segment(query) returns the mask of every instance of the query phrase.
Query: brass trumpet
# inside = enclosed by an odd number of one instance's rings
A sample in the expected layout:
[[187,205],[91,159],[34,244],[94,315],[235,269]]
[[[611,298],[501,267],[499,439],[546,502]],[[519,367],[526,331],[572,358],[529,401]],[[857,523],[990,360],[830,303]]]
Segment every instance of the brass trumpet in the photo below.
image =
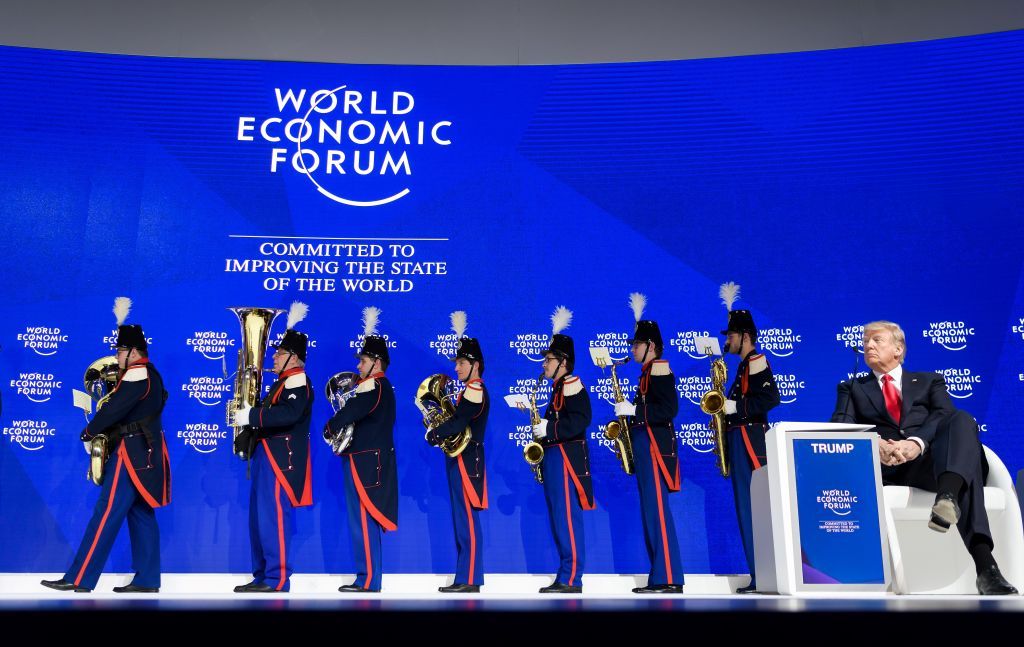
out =
[[[540,466],[544,458],[544,447],[535,441],[532,441],[524,447],[523,455],[525,460],[531,468],[538,484],[543,484],[543,477]],[[531,426],[535,426],[540,423],[541,419],[536,402],[537,392],[543,382],[545,376],[543,371],[538,377],[529,397]]]
[[727,446],[725,418],[724,410],[726,398],[724,394],[724,387],[727,377],[727,368],[723,359],[719,357],[711,361],[711,369],[712,389],[703,395],[700,402],[700,406],[703,412],[710,415],[709,428],[713,431],[714,445],[714,452],[716,456],[718,468],[723,477],[728,477],[730,472],[727,460]]

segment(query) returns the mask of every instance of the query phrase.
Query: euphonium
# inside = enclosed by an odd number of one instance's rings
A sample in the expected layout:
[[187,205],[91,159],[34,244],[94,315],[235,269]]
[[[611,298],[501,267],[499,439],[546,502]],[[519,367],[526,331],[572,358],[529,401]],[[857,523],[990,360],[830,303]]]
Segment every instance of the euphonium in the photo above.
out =
[[727,461],[726,431],[724,410],[725,404],[724,385],[727,378],[727,366],[720,356],[711,362],[711,369],[712,389],[702,396],[700,406],[703,411],[711,416],[709,427],[713,433],[715,453],[719,470],[723,477],[729,477],[729,467]]
[[[242,337],[238,355],[238,365],[234,383],[234,396],[226,407],[227,424],[235,429],[233,437],[236,441],[245,428],[233,425],[235,412],[247,406],[254,407],[260,402],[262,393],[263,363],[267,351],[270,329],[273,322],[284,310],[269,308],[245,307],[231,307],[229,308],[240,320]],[[246,451],[236,450],[240,458],[247,459]]]
[[[428,431],[432,431],[445,422],[451,419],[455,413],[455,401],[458,397],[456,382],[447,375],[441,374],[434,374],[424,379],[419,386],[415,398],[415,403],[423,415],[423,424]],[[467,427],[455,435],[441,441],[439,446],[446,455],[452,458],[459,456],[468,445],[472,437],[471,427]]]
[[[544,450],[542,445],[535,441],[532,441],[524,447],[523,455],[525,460],[533,470],[537,483],[542,484],[543,480],[540,466],[544,458]],[[543,371],[536,381],[529,398],[530,406],[531,426],[536,427],[542,421],[537,407],[536,400],[537,392],[545,377]]]
[[[96,401],[96,412],[107,402],[116,385],[121,373],[115,356],[104,356],[91,363],[86,369],[83,380],[86,393]],[[92,440],[85,442],[85,451],[91,456],[87,478],[98,486],[102,485],[104,478],[104,467],[110,452],[110,444],[108,435],[101,433],[94,436]]]
[[[628,475],[634,474],[634,461],[629,424],[626,416],[620,416],[605,424],[604,437],[614,443],[615,454],[619,457],[624,472]],[[616,376],[616,368],[619,363],[613,362],[610,367],[614,398],[614,402],[618,403],[626,400]],[[621,364],[628,363],[630,358],[626,358]]]
[[[325,388],[327,399],[336,414],[356,395],[356,387],[360,379],[359,374],[352,372],[340,372],[330,378]],[[340,455],[351,444],[355,425],[353,423],[348,425],[337,434],[326,440],[335,455]]]

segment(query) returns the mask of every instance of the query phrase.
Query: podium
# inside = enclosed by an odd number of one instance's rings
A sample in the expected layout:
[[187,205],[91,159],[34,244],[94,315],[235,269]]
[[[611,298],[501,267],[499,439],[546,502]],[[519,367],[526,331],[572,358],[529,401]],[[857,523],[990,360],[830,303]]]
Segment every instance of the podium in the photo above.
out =
[[753,474],[751,488],[757,591],[790,594],[813,592],[885,592],[890,584],[890,560],[887,539],[877,434],[866,432],[873,426],[850,424],[781,422],[766,434],[767,465]]

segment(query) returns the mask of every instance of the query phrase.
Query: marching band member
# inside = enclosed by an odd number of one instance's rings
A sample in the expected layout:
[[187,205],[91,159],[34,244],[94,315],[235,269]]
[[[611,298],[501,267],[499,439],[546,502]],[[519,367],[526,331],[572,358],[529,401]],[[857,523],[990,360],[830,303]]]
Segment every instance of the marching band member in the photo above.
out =
[[121,374],[116,386],[81,434],[81,440],[86,442],[101,434],[107,436],[110,453],[104,467],[102,489],[82,541],[69,569],[61,580],[40,582],[43,586],[62,591],[89,592],[95,587],[122,524],[127,517],[132,550],[132,562],[136,572],[130,584],[112,589],[117,593],[155,593],[159,591],[161,579],[159,530],[154,509],[170,503],[170,467],[163,431],[161,416],[167,396],[161,376],[149,360],[146,339],[140,324],[123,325],[131,307],[131,299],[120,297],[115,300],[114,311],[117,324],[116,352],[117,364]]
[[453,584],[438,588],[443,593],[476,593],[484,583],[482,531],[478,512],[488,508],[487,489],[483,442],[489,411],[489,398],[482,379],[484,361],[479,340],[464,335],[468,318],[463,310],[451,313],[452,329],[459,340],[457,352],[454,358],[457,377],[466,385],[457,401],[454,417],[427,432],[426,438],[429,443],[436,446],[470,428],[470,440],[464,450],[454,458],[446,455],[445,462],[454,527],[457,553],[457,566]]
[[357,571],[355,582],[339,587],[340,592],[379,592],[381,588],[381,532],[397,530],[398,494],[397,468],[393,435],[396,412],[394,389],[385,374],[390,362],[386,338],[376,334],[380,311],[377,307],[363,308],[364,340],[358,358],[357,370],[361,379],[356,389],[356,395],[327,422],[324,431],[324,439],[331,439],[351,424],[355,425],[352,442],[342,453],[344,483],[352,549]]
[[312,505],[311,466],[309,440],[313,395],[305,370],[308,340],[306,335],[293,328],[306,317],[308,306],[296,301],[290,306],[285,335],[273,354],[273,370],[278,377],[258,407],[244,407],[235,412],[234,424],[248,429],[236,439],[236,452],[242,452],[252,463],[250,492],[249,523],[253,581],[233,588],[236,593],[268,593],[289,591],[294,565],[289,553],[294,524],[292,508]]
[[630,302],[636,322],[635,333],[630,341],[632,358],[642,366],[637,392],[632,403],[624,401],[615,404],[615,416],[632,416],[630,431],[646,544],[651,566],[647,585],[633,589],[634,593],[647,594],[682,593],[684,581],[675,526],[667,496],[670,492],[679,492],[681,484],[678,445],[674,427],[674,419],[678,412],[678,398],[673,375],[667,361],[661,358],[664,349],[662,336],[656,321],[642,319],[647,297],[638,293],[631,293]]
[[571,324],[572,312],[564,307],[558,307],[552,316],[553,331],[551,343],[544,356],[544,377],[553,381],[552,395],[541,420],[533,429],[534,439],[544,447],[544,457],[540,465],[546,502],[554,539],[559,558],[559,567],[552,584],[540,589],[539,593],[581,593],[585,561],[585,541],[582,511],[595,509],[586,433],[591,421],[591,406],[589,394],[578,376],[573,375],[575,358],[573,338],[560,333]]
[[766,433],[768,429],[767,412],[779,404],[780,398],[774,376],[765,355],[756,351],[757,331],[750,310],[733,310],[732,306],[739,295],[740,286],[730,282],[720,286],[719,294],[728,312],[728,325],[720,334],[727,335],[724,352],[735,354],[741,358],[732,384],[727,394],[724,410],[727,433],[727,457],[743,547],[751,577],[750,585],[736,589],[736,593],[751,593],[756,591],[756,583],[750,489],[752,473],[766,464]]

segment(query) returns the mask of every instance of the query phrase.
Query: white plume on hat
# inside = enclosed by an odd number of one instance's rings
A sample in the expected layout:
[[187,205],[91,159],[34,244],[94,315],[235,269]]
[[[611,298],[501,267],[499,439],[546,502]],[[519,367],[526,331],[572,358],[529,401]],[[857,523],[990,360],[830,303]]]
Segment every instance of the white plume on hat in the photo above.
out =
[[381,312],[381,310],[374,306],[367,306],[362,311],[362,319],[364,328],[363,333],[364,337],[374,335],[377,333],[377,326]]
[[113,310],[116,320],[116,325],[121,326],[127,318],[132,306],[132,300],[127,297],[117,297],[115,300]]
[[467,313],[461,310],[459,311],[455,311],[450,314],[451,327],[457,338],[463,337],[468,324]]
[[723,305],[726,307],[727,311],[732,311],[732,307],[739,296],[741,286],[731,281],[721,285],[719,289],[719,295],[722,300]]
[[636,292],[629,294],[630,306],[634,313],[635,321],[639,322],[641,319],[647,303],[646,296],[641,293]]
[[552,327],[553,329],[552,334],[558,334],[570,325],[573,317],[573,313],[569,309],[564,306],[558,306],[555,310],[551,317]]
[[286,329],[293,329],[296,324],[302,321],[306,318],[309,309],[308,305],[298,301],[294,301],[290,307],[287,317]]

